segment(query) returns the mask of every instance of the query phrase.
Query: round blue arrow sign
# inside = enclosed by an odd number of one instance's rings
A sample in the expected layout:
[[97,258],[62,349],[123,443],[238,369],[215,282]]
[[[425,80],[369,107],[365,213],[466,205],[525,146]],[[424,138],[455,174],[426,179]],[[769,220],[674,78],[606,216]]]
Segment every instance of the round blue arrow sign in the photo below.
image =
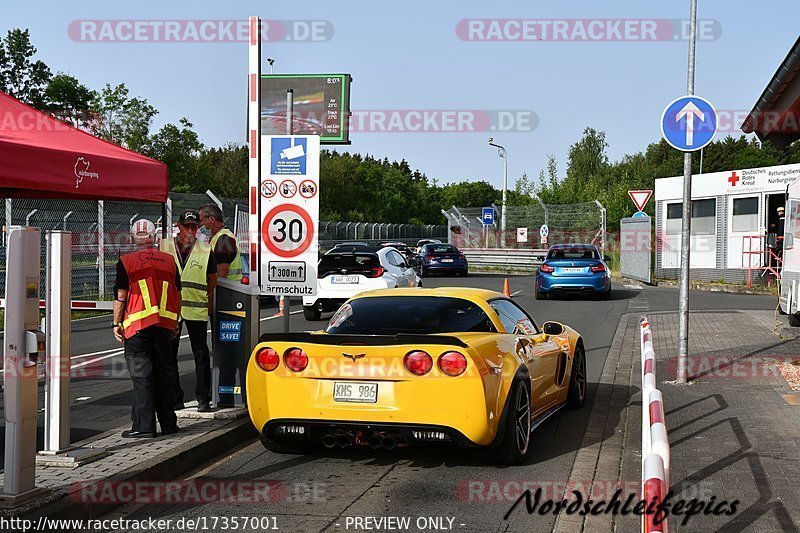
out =
[[685,152],[690,152],[702,149],[712,141],[718,129],[718,119],[716,111],[710,102],[701,97],[689,95],[678,98],[669,104],[662,114],[661,127],[663,137],[672,147]]

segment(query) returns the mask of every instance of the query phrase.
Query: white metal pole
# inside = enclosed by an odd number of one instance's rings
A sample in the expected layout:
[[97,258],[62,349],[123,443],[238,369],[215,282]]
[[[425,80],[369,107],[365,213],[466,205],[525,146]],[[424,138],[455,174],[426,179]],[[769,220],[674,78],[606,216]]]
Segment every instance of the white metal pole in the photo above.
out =
[[[679,294],[679,352],[677,378],[677,383],[686,383],[687,378],[689,320],[689,286],[690,280],[691,214],[692,207],[691,203],[692,153],[687,151],[684,155],[684,170],[682,216],[681,247],[681,263]],[[694,95],[696,34],[697,0],[690,0],[690,31],[687,85],[687,94]]]
[[52,453],[57,453],[67,449],[70,443],[70,341],[71,331],[70,318],[71,296],[71,233],[59,231],[47,232],[46,322],[46,337],[47,347],[45,405],[45,450]]
[[222,209],[223,205],[221,200],[210,190],[206,190],[206,195],[210,197],[215,204],[221,209]]
[[248,109],[249,143],[248,185],[249,197],[249,212],[248,231],[250,276],[249,281],[250,285],[260,285],[260,200],[259,190],[261,178],[260,152],[261,146],[260,113],[261,41],[261,22],[260,17],[249,17],[248,80]]
[[12,224],[12,199],[7,198],[5,202],[5,245],[8,246],[8,238]]
[[98,282],[99,294],[98,299],[103,299],[105,292],[105,267],[104,228],[104,201],[98,201],[98,272]]

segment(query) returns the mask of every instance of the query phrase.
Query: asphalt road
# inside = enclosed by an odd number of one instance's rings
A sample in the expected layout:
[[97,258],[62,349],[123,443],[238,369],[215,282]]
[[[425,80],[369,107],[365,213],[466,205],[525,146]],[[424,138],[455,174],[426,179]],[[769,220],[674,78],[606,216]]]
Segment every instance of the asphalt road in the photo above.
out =
[[[534,301],[531,276],[511,276],[509,280],[515,300],[528,310],[539,323],[548,320],[561,321],[574,327],[584,336],[587,352],[589,391],[586,405],[580,410],[564,410],[552,417],[535,431],[532,452],[526,464],[520,467],[506,468],[482,464],[468,451],[446,448],[408,448],[391,452],[364,450],[333,450],[305,456],[275,454],[264,450],[260,443],[244,443],[240,449],[213,463],[201,466],[190,478],[239,482],[270,481],[275,498],[268,503],[126,506],[111,516],[140,519],[150,517],[178,519],[182,517],[258,517],[273,516],[279,529],[295,531],[359,531],[353,517],[411,517],[411,530],[433,530],[431,522],[416,524],[417,518],[444,517],[444,524],[457,531],[543,531],[552,529],[553,516],[528,515],[518,510],[505,521],[503,516],[519,493],[518,484],[528,480],[565,482],[569,477],[597,389],[597,383],[620,317],[625,314],[677,310],[677,289],[615,287],[610,301],[575,299]],[[773,297],[692,292],[692,308],[698,310],[751,309],[772,309],[776,305]],[[466,285],[501,290],[504,276],[475,274],[467,278],[425,278],[426,286]],[[292,324],[313,329],[322,327],[324,322],[307,324],[299,317]],[[265,323],[266,330],[275,330],[279,325],[272,321]],[[388,523],[376,530],[390,530]]]

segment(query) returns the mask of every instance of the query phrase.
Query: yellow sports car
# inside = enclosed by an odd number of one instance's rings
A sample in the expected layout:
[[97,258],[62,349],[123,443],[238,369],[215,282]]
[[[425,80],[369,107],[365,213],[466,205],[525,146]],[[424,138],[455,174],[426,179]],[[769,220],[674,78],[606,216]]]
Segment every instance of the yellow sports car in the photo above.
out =
[[545,322],[540,329],[526,311],[501,293],[479,289],[460,288],[416,289],[373,290],[352,298],[337,311],[323,332],[264,334],[250,357],[246,379],[246,394],[250,417],[268,450],[300,453],[320,443],[328,448],[359,446],[390,449],[400,446],[439,443],[488,448],[491,460],[506,464],[521,464],[530,450],[531,431],[562,406],[582,407],[586,393],[586,365],[583,341],[577,332],[556,322]]

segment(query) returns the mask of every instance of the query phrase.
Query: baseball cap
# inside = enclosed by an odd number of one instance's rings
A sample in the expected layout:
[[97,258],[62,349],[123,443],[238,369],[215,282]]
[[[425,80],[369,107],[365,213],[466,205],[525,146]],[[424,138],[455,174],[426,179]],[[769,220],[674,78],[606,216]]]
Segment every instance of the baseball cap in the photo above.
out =
[[133,237],[142,236],[151,236],[155,235],[156,231],[155,226],[153,222],[147,219],[139,219],[132,225],[131,230],[131,234]]
[[199,226],[200,222],[200,218],[198,212],[194,210],[189,210],[182,212],[177,222],[182,225],[193,224]]

